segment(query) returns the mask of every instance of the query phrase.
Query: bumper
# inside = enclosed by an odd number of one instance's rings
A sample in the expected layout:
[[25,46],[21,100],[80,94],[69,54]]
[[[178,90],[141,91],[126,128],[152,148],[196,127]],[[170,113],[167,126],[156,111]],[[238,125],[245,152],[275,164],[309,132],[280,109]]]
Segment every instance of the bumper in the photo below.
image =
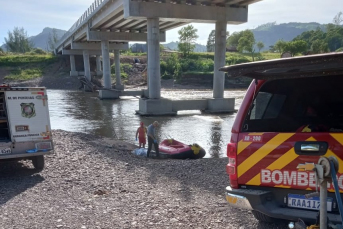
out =
[[[305,222],[312,223],[316,222],[316,218],[318,211],[290,208],[284,205],[280,205],[275,200],[275,196],[272,191],[268,191],[249,189],[231,189],[231,187],[226,187],[226,199],[229,204],[234,207],[241,208],[258,211],[270,217],[274,218],[287,220],[294,221],[298,221],[299,218],[305,221]],[[339,214],[333,213],[328,213],[327,215],[331,223],[342,224]]]
[[2,155],[0,156],[0,160],[5,159],[19,159],[28,158],[36,156],[51,154],[55,151],[51,150],[50,151],[42,152],[30,153],[18,154],[14,154]]

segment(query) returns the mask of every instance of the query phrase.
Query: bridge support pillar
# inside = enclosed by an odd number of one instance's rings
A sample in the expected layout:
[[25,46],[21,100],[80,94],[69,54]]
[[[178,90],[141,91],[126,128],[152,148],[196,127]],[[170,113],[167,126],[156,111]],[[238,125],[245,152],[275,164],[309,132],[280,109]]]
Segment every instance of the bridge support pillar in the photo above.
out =
[[75,56],[74,55],[70,55],[70,65],[71,67],[70,76],[78,76],[78,72],[76,70],[75,60]]
[[217,21],[215,25],[215,45],[214,66],[214,70],[213,91],[213,98],[217,98],[220,99],[224,98],[224,87],[225,73],[220,71],[219,72],[219,68],[225,65],[226,42],[227,23],[226,21]]
[[119,50],[114,50],[115,63],[115,67],[116,83],[115,88],[118,90],[124,90],[124,85],[122,85],[121,80],[120,63],[120,55]]
[[109,89],[113,88],[112,87],[111,82],[111,74],[110,65],[109,48],[109,41],[107,40],[102,40],[101,43],[102,52],[103,64],[103,76],[104,88]]
[[213,99],[209,99],[207,108],[205,112],[214,113],[222,113],[233,112],[234,110],[235,98],[224,98],[224,93],[225,73],[220,71],[219,72],[219,68],[225,65],[226,43],[227,21],[216,21],[215,28],[215,45],[214,68],[213,91]]
[[101,60],[100,55],[96,55],[96,70],[97,76],[102,76],[102,75]]
[[84,73],[86,78],[90,81],[91,81],[90,65],[89,54],[89,50],[83,50],[83,54],[84,66]]
[[159,18],[148,18],[147,21],[147,35],[148,57],[148,84],[149,98],[154,99],[158,99],[160,98],[161,90],[160,67],[160,58],[159,35]]

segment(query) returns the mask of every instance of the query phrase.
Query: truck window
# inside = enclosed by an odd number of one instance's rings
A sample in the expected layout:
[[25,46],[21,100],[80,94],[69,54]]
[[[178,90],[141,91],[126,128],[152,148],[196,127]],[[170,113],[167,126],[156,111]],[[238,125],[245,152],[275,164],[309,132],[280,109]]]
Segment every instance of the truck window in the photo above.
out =
[[304,132],[302,127],[310,127],[311,132],[343,132],[343,98],[342,94],[343,88],[343,76],[325,76],[321,77],[310,77],[291,79],[269,80],[260,89],[255,98],[245,119],[242,129],[243,132]]
[[260,92],[257,96],[255,100],[254,99],[253,108],[251,112],[250,119],[250,120],[257,119],[269,119],[276,118],[278,115],[284,102],[286,97],[285,95],[273,94],[265,92]]

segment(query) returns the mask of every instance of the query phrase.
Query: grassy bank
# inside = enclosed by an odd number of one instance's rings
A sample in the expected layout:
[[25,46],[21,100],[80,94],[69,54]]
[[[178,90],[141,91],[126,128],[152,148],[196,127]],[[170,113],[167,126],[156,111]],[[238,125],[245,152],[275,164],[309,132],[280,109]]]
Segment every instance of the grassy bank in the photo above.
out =
[[[183,57],[182,55],[174,53],[164,57],[161,61],[161,74],[162,78],[167,79],[173,78],[179,80],[185,73],[198,75],[201,74],[213,73],[214,69],[214,53],[191,53],[188,57]],[[253,61],[252,55],[249,53],[226,53],[225,65],[232,65],[250,62]],[[274,59],[280,58],[280,55],[277,53],[255,53],[254,56],[255,61]]]
[[10,55],[0,56],[0,68],[7,73],[2,77],[6,80],[24,81],[40,77],[44,74],[46,68],[51,64],[52,64],[58,60],[58,58],[52,55],[48,55],[46,54],[42,55],[22,54],[23,55],[17,54]]
[[[6,80],[24,81],[40,77],[45,73],[50,65],[58,61],[60,58],[49,54],[31,54],[7,54],[0,57],[0,70],[2,70],[0,77]],[[161,77],[164,79],[169,79],[173,78],[178,80],[185,74],[192,74],[197,75],[213,73],[214,69],[214,53],[192,53],[188,56],[184,58],[181,54],[175,53],[165,53],[161,52]],[[231,65],[249,62],[253,61],[251,53],[226,53],[226,65]],[[255,61],[260,60],[266,60],[279,58],[279,53],[255,53]],[[127,79],[132,71],[132,65],[127,63],[121,63],[121,74],[124,81]],[[123,52],[121,56],[146,58],[146,53],[135,53]],[[112,76],[114,79],[115,69],[114,65],[111,65],[111,72]]]

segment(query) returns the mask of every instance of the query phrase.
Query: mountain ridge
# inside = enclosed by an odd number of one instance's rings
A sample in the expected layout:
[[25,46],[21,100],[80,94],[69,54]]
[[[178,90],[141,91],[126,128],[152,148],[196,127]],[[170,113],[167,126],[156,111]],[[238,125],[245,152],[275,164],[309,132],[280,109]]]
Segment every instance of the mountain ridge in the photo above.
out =
[[[286,23],[276,24],[276,22],[268,22],[270,23],[263,24],[251,30],[255,37],[256,43],[260,41],[264,43],[264,48],[260,51],[268,50],[270,46],[275,44],[275,42],[281,39],[285,41],[290,41],[302,33],[306,31],[320,29],[324,31],[326,30],[326,24],[322,24],[315,22],[304,23],[296,22],[292,22]],[[47,41],[48,43],[49,36],[52,32],[54,28],[45,27],[42,32],[34,36],[29,37],[29,40],[33,42],[35,48],[40,48],[47,51],[48,46]],[[167,48],[171,50],[177,50],[178,41],[173,41],[162,45]],[[194,51],[197,52],[207,52],[206,45],[196,43]],[[58,37],[62,37],[66,31],[59,29],[55,29]],[[6,49],[4,44],[0,48]]]

